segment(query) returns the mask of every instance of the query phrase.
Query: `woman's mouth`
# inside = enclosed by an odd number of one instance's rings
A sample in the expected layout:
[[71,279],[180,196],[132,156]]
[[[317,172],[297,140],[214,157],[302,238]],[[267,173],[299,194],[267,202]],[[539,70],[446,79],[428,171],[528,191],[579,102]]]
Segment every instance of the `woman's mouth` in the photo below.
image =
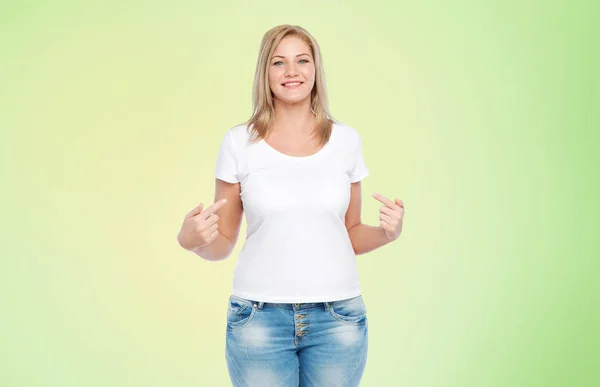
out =
[[296,88],[303,84],[303,82],[297,81],[293,82],[287,82],[282,84],[285,88],[292,89]]

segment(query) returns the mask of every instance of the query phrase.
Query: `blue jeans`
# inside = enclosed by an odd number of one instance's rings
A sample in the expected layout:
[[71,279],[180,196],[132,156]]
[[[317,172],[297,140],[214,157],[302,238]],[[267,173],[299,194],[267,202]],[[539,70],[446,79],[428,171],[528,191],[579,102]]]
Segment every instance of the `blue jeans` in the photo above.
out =
[[330,302],[301,303],[297,304],[285,303],[268,303],[245,299],[230,295],[227,316],[226,341],[226,358],[229,375],[234,387],[299,387],[358,386],[366,364],[368,343],[368,325],[365,306],[361,296]]

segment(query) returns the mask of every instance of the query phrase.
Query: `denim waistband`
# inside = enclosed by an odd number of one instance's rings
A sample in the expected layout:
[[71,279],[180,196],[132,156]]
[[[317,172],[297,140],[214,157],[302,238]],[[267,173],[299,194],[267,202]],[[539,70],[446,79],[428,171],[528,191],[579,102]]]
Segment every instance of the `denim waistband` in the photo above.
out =
[[282,303],[262,302],[255,302],[256,304],[260,304],[265,305],[271,307],[288,308],[289,309],[293,308],[298,309],[305,309],[323,306],[324,306],[330,303],[328,302],[322,302],[300,303]]
[[[291,310],[301,310],[313,308],[319,308],[323,307],[324,311],[329,311],[334,301],[313,302],[303,303],[284,303],[270,302],[258,301],[254,300],[231,295],[231,297],[246,301],[247,302],[251,302],[258,310],[262,310],[266,307],[273,307],[286,309]],[[362,297],[360,295],[352,298]]]
[[279,303],[256,301],[252,301],[258,310],[262,310],[266,307],[271,308],[271,307],[280,308],[291,310],[302,310],[314,308],[322,308],[326,311],[328,311],[331,305],[331,302],[322,302],[300,303]]

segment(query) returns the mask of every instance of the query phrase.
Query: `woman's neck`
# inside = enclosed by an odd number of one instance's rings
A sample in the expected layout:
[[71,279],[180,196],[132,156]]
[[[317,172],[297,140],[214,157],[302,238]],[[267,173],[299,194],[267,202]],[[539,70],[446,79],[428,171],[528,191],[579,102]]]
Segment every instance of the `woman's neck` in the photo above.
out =
[[274,131],[285,133],[304,134],[310,134],[314,128],[315,120],[315,116],[312,112],[310,106],[310,99],[294,104],[284,104],[277,101],[275,103],[275,121],[273,127]]

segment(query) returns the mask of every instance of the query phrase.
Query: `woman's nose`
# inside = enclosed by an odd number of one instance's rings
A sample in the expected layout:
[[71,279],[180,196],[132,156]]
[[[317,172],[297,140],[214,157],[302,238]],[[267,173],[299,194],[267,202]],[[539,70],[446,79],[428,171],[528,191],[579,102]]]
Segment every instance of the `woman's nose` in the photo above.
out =
[[293,76],[297,74],[297,73],[296,69],[294,65],[291,65],[287,66],[285,74],[287,75],[285,76]]

